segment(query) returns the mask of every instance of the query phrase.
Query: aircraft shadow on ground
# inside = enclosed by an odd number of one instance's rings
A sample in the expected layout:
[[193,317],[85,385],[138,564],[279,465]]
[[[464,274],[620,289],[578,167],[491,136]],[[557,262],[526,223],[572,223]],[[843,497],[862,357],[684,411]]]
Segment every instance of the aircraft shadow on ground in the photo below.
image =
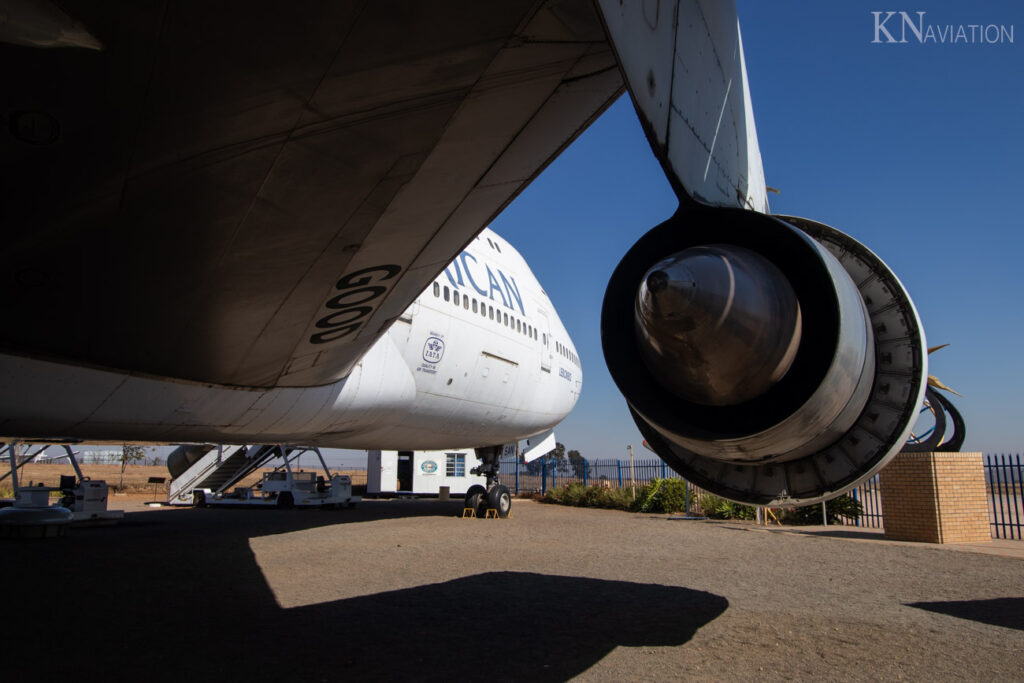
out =
[[[446,501],[431,499],[365,499],[352,508],[333,509],[313,507],[283,510],[270,506],[246,506],[195,508],[188,506],[175,506],[174,510],[167,509],[127,512],[118,528],[172,524],[183,529],[214,525],[235,527],[250,537],[341,524],[414,517],[460,517],[464,506],[462,498]],[[68,534],[76,535],[92,533],[94,529],[74,528]],[[117,509],[116,499],[111,502],[110,508]]]
[[885,538],[880,532],[863,531],[859,531],[847,528],[848,529],[805,531],[798,530],[796,532],[811,536],[852,539],[873,540],[877,541]]
[[959,601],[944,601],[907,603],[909,606],[956,617],[1019,630],[1024,630],[1024,598],[1014,597]]
[[[255,512],[194,510],[132,514],[123,527],[75,531],[64,539],[4,542],[0,576],[8,590],[7,657],[3,677],[18,681],[65,672],[86,680],[289,680],[324,681],[366,678],[433,680],[564,680],[590,668],[617,646],[665,646],[682,644],[729,607],[725,597],[679,587],[513,572],[485,573],[445,582],[294,608],[280,608],[255,561],[248,539],[339,522],[335,513],[280,511]],[[386,569],[415,577],[416,567],[396,566]]]

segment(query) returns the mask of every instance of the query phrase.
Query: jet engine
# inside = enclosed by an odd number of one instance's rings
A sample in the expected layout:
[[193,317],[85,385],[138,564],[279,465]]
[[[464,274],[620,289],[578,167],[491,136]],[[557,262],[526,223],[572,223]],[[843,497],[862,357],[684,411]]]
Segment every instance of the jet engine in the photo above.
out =
[[926,390],[927,358],[923,329],[911,299],[898,279],[876,255],[842,232],[808,219],[767,215],[745,210],[694,205],[685,207],[641,238],[620,262],[609,283],[602,310],[602,342],[607,365],[648,445],[683,477],[710,492],[740,502],[771,506],[802,505],[833,498],[876,473],[904,446]]

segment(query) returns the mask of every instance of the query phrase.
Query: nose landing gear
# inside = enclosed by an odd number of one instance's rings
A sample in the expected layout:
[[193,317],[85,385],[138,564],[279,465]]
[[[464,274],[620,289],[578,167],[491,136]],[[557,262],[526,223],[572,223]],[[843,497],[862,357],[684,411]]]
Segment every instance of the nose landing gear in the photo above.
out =
[[[482,475],[486,477],[486,486],[474,485],[466,492],[463,517],[472,516],[483,518],[494,516],[504,519],[509,517],[511,509],[512,499],[510,490],[498,481],[499,460],[502,452],[502,445],[475,449],[481,464],[471,470],[471,474]],[[471,516],[464,511],[471,509],[475,512]]]

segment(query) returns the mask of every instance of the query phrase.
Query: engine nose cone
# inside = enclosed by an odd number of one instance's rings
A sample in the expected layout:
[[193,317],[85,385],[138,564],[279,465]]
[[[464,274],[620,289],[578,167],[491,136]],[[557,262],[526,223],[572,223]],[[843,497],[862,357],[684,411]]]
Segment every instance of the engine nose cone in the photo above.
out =
[[766,392],[788,372],[799,346],[802,325],[799,304],[791,285],[775,265],[749,249],[732,245],[712,245],[687,248],[655,264],[645,275],[638,290],[634,312],[635,333],[644,362],[661,384],[681,398],[704,405],[725,406],[745,402]]

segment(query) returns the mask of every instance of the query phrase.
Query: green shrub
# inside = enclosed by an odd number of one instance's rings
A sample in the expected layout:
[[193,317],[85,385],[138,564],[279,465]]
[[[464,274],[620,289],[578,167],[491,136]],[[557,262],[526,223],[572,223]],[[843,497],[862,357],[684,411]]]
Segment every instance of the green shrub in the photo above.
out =
[[755,507],[738,503],[712,494],[705,493],[700,498],[699,504],[706,516],[714,519],[745,520],[754,519],[756,515]]
[[642,512],[650,512],[655,498],[658,494],[664,482],[658,478],[648,484],[641,487],[640,495],[637,496],[631,507],[633,511]]
[[563,501],[564,487],[551,487],[545,492],[540,500],[546,503],[561,504]]
[[[829,524],[838,523],[841,517],[853,520],[858,519],[863,513],[863,508],[860,502],[848,495],[848,493],[827,502],[826,507]],[[815,525],[822,524],[822,511],[820,502],[812,505],[793,508],[786,511],[782,517],[781,522],[796,525]]]
[[671,513],[685,510],[686,502],[686,482],[679,479],[655,479],[638,490],[637,499],[632,507],[634,511],[642,512]]
[[549,489],[541,499],[542,502],[576,506],[615,509],[638,512],[670,513],[684,510],[686,503],[686,483],[678,479],[656,479],[648,484],[637,487],[635,500],[631,488],[603,488],[598,485],[584,487],[580,482],[573,482],[563,486]]
[[541,499],[541,502],[575,506],[625,510],[629,510],[633,502],[630,490],[602,488],[598,485],[585,487],[580,482],[573,482],[563,486],[549,489]]
[[631,491],[624,489],[610,488],[608,489],[599,489],[598,503],[598,507],[628,511],[633,503],[633,499]]
[[582,484],[578,482],[571,482],[562,488],[562,503],[566,505],[577,506],[583,506],[586,500],[586,487]]

